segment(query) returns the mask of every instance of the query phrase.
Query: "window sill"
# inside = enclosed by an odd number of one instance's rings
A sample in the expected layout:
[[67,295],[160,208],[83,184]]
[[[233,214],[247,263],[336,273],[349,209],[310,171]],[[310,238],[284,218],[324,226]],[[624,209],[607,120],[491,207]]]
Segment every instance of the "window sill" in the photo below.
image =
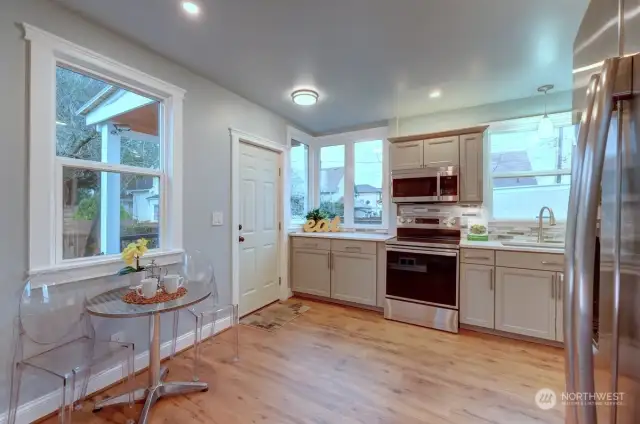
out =
[[[36,275],[47,278],[49,283],[62,284],[112,276],[116,275],[121,268],[125,267],[119,255],[115,255],[107,257],[85,260],[71,261],[67,263],[29,270],[28,276]],[[154,259],[158,265],[165,266],[182,262],[183,249],[173,249],[175,250],[150,252],[144,256],[144,259]]]

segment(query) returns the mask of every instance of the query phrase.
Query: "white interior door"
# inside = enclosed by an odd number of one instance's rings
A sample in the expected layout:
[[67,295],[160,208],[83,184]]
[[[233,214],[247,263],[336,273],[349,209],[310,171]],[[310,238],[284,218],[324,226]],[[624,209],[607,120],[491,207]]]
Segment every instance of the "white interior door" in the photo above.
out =
[[240,214],[239,273],[239,310],[241,317],[278,299],[279,295],[279,274],[278,270],[279,254],[279,245],[278,228],[280,197],[279,188],[279,153],[240,142]]

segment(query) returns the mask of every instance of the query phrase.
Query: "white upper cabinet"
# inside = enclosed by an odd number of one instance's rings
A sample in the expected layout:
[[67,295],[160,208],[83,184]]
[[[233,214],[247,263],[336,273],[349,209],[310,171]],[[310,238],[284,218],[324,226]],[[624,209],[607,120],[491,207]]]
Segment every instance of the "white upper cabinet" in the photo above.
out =
[[556,272],[548,271],[496,267],[495,329],[518,334],[550,340],[556,340],[556,312],[557,308],[556,295]]
[[495,299],[494,298],[494,269],[493,265],[482,265],[462,263],[460,266],[460,323],[493,329],[494,325]]
[[460,202],[483,202],[483,172],[484,168],[483,155],[483,133],[477,134],[460,135],[460,194],[459,198]]
[[421,168],[423,164],[423,143],[422,139],[417,141],[413,141],[391,144],[390,150],[391,154],[390,161],[392,171]]
[[434,167],[455,166],[459,165],[459,136],[454,136],[450,137],[447,137],[428,139],[424,141],[423,162],[425,167]]

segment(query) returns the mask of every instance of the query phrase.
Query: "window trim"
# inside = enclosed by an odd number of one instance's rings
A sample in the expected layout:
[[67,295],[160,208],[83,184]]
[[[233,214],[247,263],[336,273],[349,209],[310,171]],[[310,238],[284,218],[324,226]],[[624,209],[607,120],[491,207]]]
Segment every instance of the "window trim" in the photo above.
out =
[[[389,168],[389,154],[388,127],[379,127],[364,130],[317,137],[314,141],[314,164],[313,184],[315,189],[313,201],[314,207],[318,207],[320,203],[319,185],[320,181],[320,148],[341,145],[345,145],[345,165],[344,212],[345,218],[342,226],[346,229],[388,230],[389,226],[390,205],[389,186],[390,175]],[[382,182],[382,223],[378,225],[354,224],[354,202],[355,143],[372,141],[381,139],[383,143]]]
[[[57,274],[62,282],[75,281],[112,275],[123,266],[119,255],[113,255],[57,261],[59,223],[58,202],[62,202],[58,178],[50,178],[58,174],[65,159],[56,157],[55,145],[56,135],[56,68],[58,64],[107,80],[137,92],[161,100],[164,111],[161,126],[164,144],[160,180],[164,194],[160,196],[160,216],[161,248],[146,255],[161,264],[178,263],[183,250],[182,227],[183,208],[182,201],[182,161],[183,101],[185,90],[26,23],[22,23],[30,47],[29,126],[29,275],[40,274]],[[88,161],[88,168],[122,172],[127,166]],[[133,173],[144,173],[141,168],[129,167]],[[83,162],[73,159],[73,167]],[[148,174],[158,174],[157,170],[148,170]]]
[[[289,153],[292,147],[291,141],[294,139],[299,142],[304,144],[308,147],[307,168],[307,210],[315,203],[315,198],[314,181],[313,177],[314,173],[314,159],[316,154],[314,145],[315,139],[310,135],[294,127],[287,126],[287,139],[286,143]],[[284,192],[285,222],[285,226],[290,230],[298,230],[304,224],[305,220],[293,220],[291,213],[291,174],[292,176],[290,154],[289,159],[284,167],[285,179],[286,183]]]
[[[487,193],[485,193],[484,207],[489,218],[489,223],[500,224],[526,224],[537,223],[536,218],[527,219],[517,218],[497,218],[494,216],[493,199],[494,190],[493,183],[493,178],[534,177],[565,175],[571,175],[571,169],[564,168],[559,170],[533,171],[503,172],[493,173],[491,170],[491,135],[535,130],[543,115],[536,115],[526,117],[509,119],[487,123],[489,125],[486,150],[488,153],[485,160],[485,174],[488,176],[487,181]],[[548,114],[556,127],[568,127],[573,125],[571,111]],[[557,218],[557,223],[562,223],[566,222],[566,218]]]

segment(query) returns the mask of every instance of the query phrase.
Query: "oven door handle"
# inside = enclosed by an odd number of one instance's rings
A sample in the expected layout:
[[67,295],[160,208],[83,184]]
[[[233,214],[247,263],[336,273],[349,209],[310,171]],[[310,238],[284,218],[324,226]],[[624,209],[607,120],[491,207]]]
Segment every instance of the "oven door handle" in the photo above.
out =
[[387,246],[386,250],[391,252],[408,253],[426,254],[442,256],[453,257],[457,257],[459,253],[455,252],[443,251],[439,250],[419,249],[403,248],[391,247]]

